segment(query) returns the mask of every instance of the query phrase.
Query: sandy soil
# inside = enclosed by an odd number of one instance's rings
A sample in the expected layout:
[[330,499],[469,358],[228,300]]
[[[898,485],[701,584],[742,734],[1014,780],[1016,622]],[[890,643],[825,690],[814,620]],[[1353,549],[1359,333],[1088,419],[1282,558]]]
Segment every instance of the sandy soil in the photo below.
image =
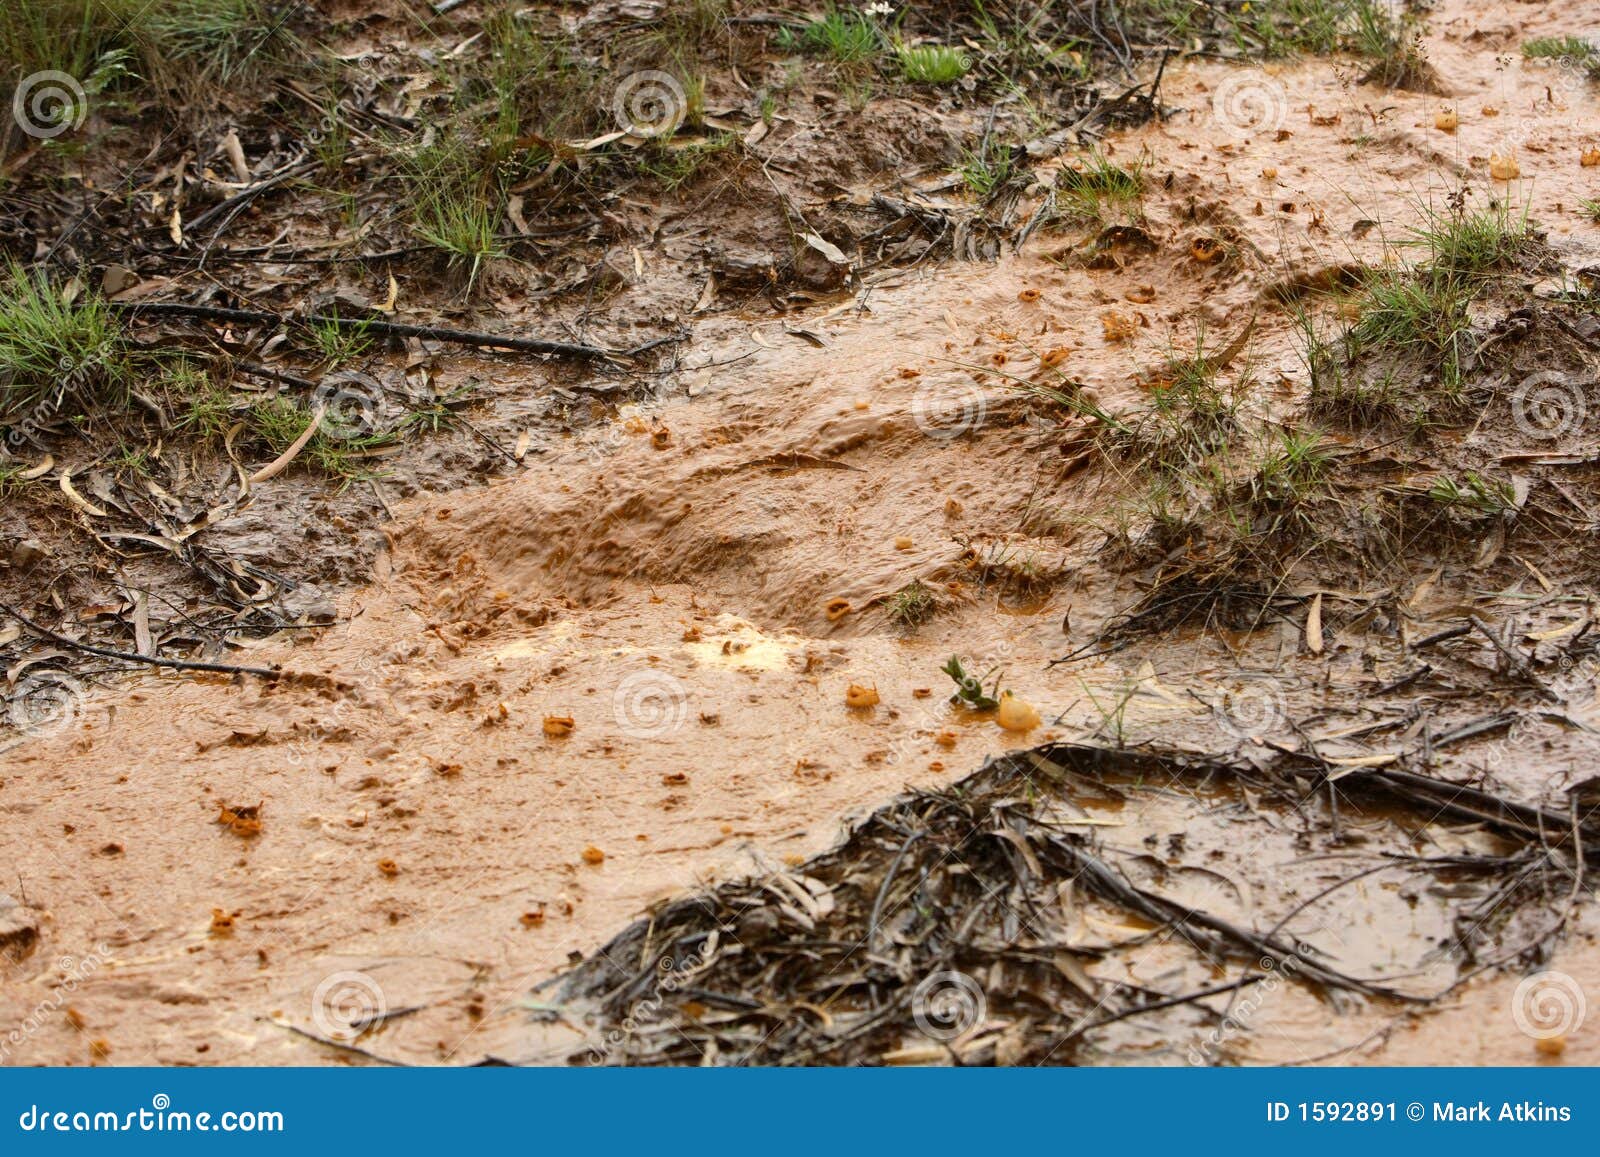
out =
[[[1100,556],[1102,525],[1122,494],[1113,471],[1070,468],[1072,441],[992,375],[979,387],[967,365],[1031,374],[1050,349],[1110,407],[1138,400],[1135,372],[1196,338],[1224,345],[1255,320],[1244,370],[1288,400],[1304,378],[1283,312],[1262,304],[1268,286],[1352,262],[1380,264],[1423,203],[1463,178],[1525,200],[1569,269],[1600,262],[1600,239],[1576,202],[1600,195],[1600,170],[1579,167],[1600,123],[1596,92],[1508,55],[1534,34],[1583,32],[1565,4],[1448,4],[1434,13],[1428,47],[1450,96],[1378,90],[1326,61],[1247,72],[1205,62],[1169,66],[1163,98],[1191,111],[1107,142],[1116,158],[1148,157],[1147,229],[1159,247],[1119,268],[1088,268],[1056,234],[996,263],[899,272],[806,318],[703,321],[679,392],[537,455],[519,476],[475,491],[418,497],[401,505],[371,584],[341,596],[337,626],[273,638],[239,657],[296,673],[281,682],[148,676],[82,702],[71,726],[0,754],[0,863],[37,936],[13,939],[0,1022],[31,1027],[0,1050],[6,1063],[292,1064],[360,1059],[294,1031],[324,1035],[340,1001],[386,1011],[361,1048],[421,1064],[538,1055],[526,1014],[532,986],[664,895],[771,862],[796,863],[834,843],[844,823],[903,787],[955,780],[991,754],[1054,736],[1104,734],[1107,704],[1133,683],[1125,725],[1142,735],[1204,748],[1219,736],[1209,697],[1243,656],[1284,642],[1179,636],[1068,669],[1046,667],[1138,595]],[[1361,1043],[1385,1016],[1371,1010],[1341,1026],[1324,1006],[1284,1010],[1277,1060],[1526,1064],[1541,1059],[1506,1011],[1517,976],[1493,973],[1465,987],[1458,1002]],[[948,707],[941,665],[954,652],[1005,670],[1008,685],[1043,709],[1047,724],[1023,736]],[[1594,745],[1552,726],[1543,751],[1502,768],[1504,779],[1540,796],[1564,785]],[[1358,638],[1289,691],[1295,704],[1336,702],[1364,647]],[[936,592],[940,613],[913,633],[891,623],[884,602],[915,578]],[[1551,965],[1600,979],[1591,919],[1581,920]],[[1217,112],[1243,74],[1269,118],[1253,129]],[[1144,319],[1133,342],[1107,342],[1099,317],[1111,307]],[[1515,150],[1522,180],[1490,186],[1489,156]],[[1194,257],[1194,241],[1221,236],[1239,255],[1213,264]],[[1570,1041],[1567,1063],[1600,1063],[1593,1027]],[[218,823],[219,812],[259,804],[259,825]],[[876,687],[877,707],[846,707],[850,683]],[[1455,133],[1433,127],[1444,105],[1460,110]]]

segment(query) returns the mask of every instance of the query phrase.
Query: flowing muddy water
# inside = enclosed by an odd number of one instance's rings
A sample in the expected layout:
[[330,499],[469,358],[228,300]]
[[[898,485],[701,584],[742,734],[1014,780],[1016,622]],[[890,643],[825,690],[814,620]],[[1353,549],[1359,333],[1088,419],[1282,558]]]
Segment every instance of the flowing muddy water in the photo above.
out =
[[[406,503],[372,586],[345,595],[337,627],[266,641],[243,658],[296,673],[280,683],[145,677],[83,702],[71,727],[4,753],[0,854],[13,900],[0,1016],[30,1028],[5,1051],[7,1063],[323,1063],[345,1055],[305,1037],[377,1013],[360,1045],[395,1060],[457,1063],[525,1055],[530,988],[657,900],[694,885],[812,856],[836,843],[843,823],[909,786],[949,783],[997,753],[1054,737],[1155,737],[1209,751],[1246,741],[1221,707],[1241,662],[1284,651],[1285,641],[1177,634],[1111,657],[1049,668],[1141,593],[1098,557],[1127,489],[1112,470],[1076,468],[1072,429],[1041,420],[1002,374],[1027,378],[1052,356],[1112,410],[1141,401],[1135,374],[1177,349],[1220,348],[1254,327],[1232,374],[1258,382],[1265,408],[1292,401],[1305,377],[1286,315],[1268,304],[1273,285],[1336,281],[1343,266],[1393,261],[1394,243],[1463,177],[1488,187],[1490,157],[1515,148],[1523,177],[1493,190],[1526,203],[1569,268],[1594,263],[1600,248],[1577,203],[1600,192],[1579,159],[1600,122],[1594,91],[1537,65],[1494,61],[1533,35],[1576,32],[1563,5],[1446,5],[1433,16],[1429,48],[1449,96],[1378,90],[1324,61],[1248,72],[1212,64],[1169,65],[1163,99],[1191,111],[1107,142],[1117,159],[1147,158],[1146,248],[1087,263],[1056,233],[997,263],[899,273],[807,319],[703,323],[679,394],[558,444],[510,482]],[[1505,1011],[1516,978],[1492,974],[1462,990],[1457,1004],[1374,1037],[1377,1012],[1339,1023],[1340,1010],[1302,995],[1278,1001],[1256,1060],[1531,1062],[1537,1056]],[[1106,802],[1128,851],[1177,833],[1217,853],[1208,869],[1147,865],[1247,914],[1246,888],[1315,889],[1319,867],[1249,878],[1229,814],[1238,798]],[[1377,881],[1340,901],[1347,965],[1427,973],[1443,910]],[[1045,722],[1025,735],[949,706],[942,664],[954,653],[1039,707]],[[1296,861],[1288,815],[1254,819],[1253,871]],[[1286,702],[1324,707],[1356,694],[1336,671],[1285,685]],[[890,620],[891,599],[921,582],[935,613],[913,631]],[[1567,749],[1502,768],[1504,780],[1538,793]],[[1553,962],[1574,975],[1600,975],[1582,922]],[[1108,340],[1107,309],[1136,319],[1133,340]],[[1600,1060],[1592,1033],[1574,1037],[1567,1060]],[[846,706],[851,684],[876,688],[876,706]],[[1454,133],[1433,127],[1444,105],[1460,112]],[[1438,842],[1483,839],[1443,824]],[[1140,1040],[1106,1059],[1139,1059]]]

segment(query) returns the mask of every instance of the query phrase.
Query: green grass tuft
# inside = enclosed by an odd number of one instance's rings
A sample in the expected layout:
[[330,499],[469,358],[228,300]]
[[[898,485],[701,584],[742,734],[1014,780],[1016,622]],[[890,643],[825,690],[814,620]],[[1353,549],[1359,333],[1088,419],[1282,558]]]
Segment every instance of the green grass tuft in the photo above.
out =
[[1528,250],[1533,240],[1531,225],[1525,211],[1514,216],[1507,207],[1494,204],[1474,212],[1458,202],[1445,212],[1426,209],[1424,224],[1410,228],[1409,244],[1425,246],[1428,251],[1427,274],[1432,280],[1477,281],[1498,270],[1509,267]]
[[127,352],[122,332],[110,310],[96,296],[72,300],[38,274],[12,262],[0,276],[0,420],[44,420],[70,406],[78,413],[102,403],[122,403],[130,375]]
[[1439,477],[1430,489],[1429,497],[1444,506],[1477,517],[1490,517],[1510,511],[1515,505],[1515,489],[1511,482],[1487,477],[1469,469],[1460,482],[1448,475]]
[[[296,464],[304,463],[317,470],[349,481],[374,476],[364,465],[363,451],[393,444],[398,440],[396,433],[384,431],[351,438],[343,438],[330,434],[325,424],[307,443]],[[299,438],[312,418],[312,412],[292,399],[279,395],[254,402],[245,413],[246,426],[255,438],[273,455],[281,454]]]
[[889,597],[886,607],[888,615],[892,621],[908,627],[913,627],[927,620],[935,612],[936,604],[932,591],[919,580],[915,580]]
[[1107,223],[1121,211],[1135,217],[1144,191],[1142,167],[1137,163],[1130,167],[1119,166],[1097,151],[1093,151],[1082,166],[1062,170],[1056,181],[1062,212],[1070,219]]
[[266,63],[281,65],[300,56],[303,47],[290,26],[298,6],[269,4],[264,0],[32,0],[8,0],[0,9],[0,85],[11,85],[34,71],[61,71],[75,78],[91,97],[118,78],[136,73],[148,79],[190,83],[196,80],[227,84],[249,76]]
[[362,356],[372,348],[374,340],[367,331],[367,323],[362,322],[353,327],[334,324],[326,321],[314,324],[311,328],[311,335],[326,364],[335,366],[342,365]]
[[146,59],[179,66],[165,71],[176,72],[193,69],[209,80],[226,84],[248,75],[264,64],[286,60],[301,46],[287,24],[293,12],[292,6],[267,5],[263,0],[165,0],[148,5],[133,19],[132,30],[145,47]]
[[741,141],[735,133],[722,133],[702,140],[696,140],[683,145],[674,145],[660,140],[652,141],[640,150],[637,163],[640,170],[659,180],[667,192],[675,192],[691,181],[710,164],[720,158],[737,154]]
[[1185,45],[1216,35],[1228,38],[1236,50],[1252,55],[1284,57],[1300,54],[1327,55],[1344,51],[1380,59],[1403,46],[1405,21],[1386,0],[1135,0],[1126,5],[1126,17],[1161,25],[1174,42]]
[[933,85],[947,85],[959,80],[966,72],[969,66],[968,57],[958,49],[940,45],[903,46],[897,47],[897,55],[902,77],[910,82]]
[[1525,58],[1551,60],[1574,66],[1584,66],[1591,65],[1600,59],[1600,51],[1593,43],[1572,35],[1543,37],[1527,41],[1522,46],[1522,54]]
[[778,46],[786,51],[800,51],[826,57],[840,63],[857,63],[873,59],[884,50],[883,34],[871,17],[856,9],[830,7],[821,16],[810,20],[798,28],[783,27],[776,37]]
[[489,261],[505,256],[497,236],[506,198],[496,169],[485,165],[482,153],[463,137],[448,134],[410,158],[404,177],[413,233],[418,239],[444,253],[451,267],[464,274],[469,294]]
[[957,171],[968,191],[980,201],[986,200],[1012,179],[1015,166],[1012,147],[986,135],[975,150],[962,149],[962,162]]
[[[1487,290],[1497,275],[1513,267],[1532,250],[1535,238],[1526,214],[1514,214],[1500,205],[1472,211],[1457,194],[1444,213],[1426,209],[1423,224],[1412,228],[1406,244],[1425,248],[1427,259],[1410,267],[1374,270],[1365,277],[1354,303],[1357,317],[1345,334],[1341,358],[1313,340],[1308,346],[1314,408],[1354,421],[1370,421],[1409,412],[1413,421],[1424,422],[1457,403],[1471,351],[1471,303]],[[1413,388],[1401,390],[1401,379],[1414,381]],[[1441,388],[1432,391],[1422,384],[1431,379]]]

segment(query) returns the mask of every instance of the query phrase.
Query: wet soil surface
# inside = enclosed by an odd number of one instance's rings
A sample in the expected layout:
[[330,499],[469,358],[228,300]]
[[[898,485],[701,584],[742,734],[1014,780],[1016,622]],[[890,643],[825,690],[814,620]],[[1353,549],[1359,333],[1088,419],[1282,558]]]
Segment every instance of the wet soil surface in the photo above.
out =
[[[1059,365],[1107,411],[1141,404],[1140,376],[1178,349],[1246,341],[1232,368],[1269,416],[1302,403],[1307,375],[1280,289],[1391,261],[1419,206],[1462,181],[1527,203],[1562,271],[1600,263],[1600,238],[1578,204],[1597,195],[1595,87],[1555,86],[1537,63],[1493,61],[1532,35],[1572,31],[1566,6],[1444,4],[1431,16],[1428,48],[1449,95],[1379,89],[1327,60],[1259,70],[1195,60],[1167,64],[1162,97],[1176,115],[1106,139],[1112,157],[1147,157],[1149,187],[1137,236],[1051,228],[993,262],[928,261],[779,314],[764,306],[692,315],[693,283],[632,290],[677,299],[691,337],[640,400],[581,391],[594,376],[497,356],[425,350],[440,381],[489,380],[496,395],[464,429],[406,447],[389,482],[338,489],[284,474],[198,541],[313,587],[293,630],[234,634],[227,661],[282,668],[282,677],[146,674],[111,680],[30,651],[37,722],[0,752],[0,1022],[26,1028],[0,1044],[6,1063],[242,1064],[555,1062],[628,1059],[700,1063],[709,1044],[758,1061],[828,1059],[819,1029],[893,1005],[898,1019],[850,1036],[851,1058],[904,1063],[1597,1063],[1593,1026],[1540,1051],[1526,1025],[1524,973],[1600,977],[1582,855],[1448,807],[1374,798],[1340,781],[1405,770],[1584,824],[1600,723],[1600,668],[1588,643],[1599,488],[1581,426],[1556,445],[1517,434],[1508,389],[1488,386],[1481,419],[1420,454],[1347,442],[1373,488],[1425,488],[1436,464],[1508,461],[1528,479],[1520,516],[1414,544],[1386,574],[1302,569],[1263,612],[1125,635],[1107,631],[1150,595],[1150,573],[1107,548],[1130,482],[1109,459],[1082,456],[1084,424],[1013,384]],[[614,986],[659,952],[630,920],[690,890],[776,888],[814,933],[825,894],[859,937],[895,847],[846,833],[908,788],[942,791],[994,757],[1060,741],[1216,761],[1154,780],[1135,765],[1080,760],[1040,789],[1027,814],[1129,886],[1307,949],[1263,962],[1249,938],[1199,943],[1105,890],[1071,896],[1023,934],[989,911],[974,943],[1026,943],[1034,958],[939,956],[983,991],[985,1018],[956,1036],[907,1032],[924,966],[916,930],[898,924],[878,952],[905,998],[800,986],[772,997],[821,1007],[785,1055],[760,1052],[773,1023],[676,991],[669,1048],[647,1031],[618,1052],[604,1035],[637,1001]],[[1594,310],[1555,301],[1559,276],[1533,273],[1473,322],[1506,353],[1494,369],[1511,383],[1552,365],[1594,377]],[[949,700],[951,654],[1037,708],[1041,722],[1018,731]],[[728,984],[792,927],[740,928],[742,908],[700,903],[753,957],[695,961]],[[1215,98],[1244,79],[1270,102],[1272,124],[1238,127]],[[606,944],[638,953],[558,989],[535,987]],[[1521,180],[1491,182],[1514,119]],[[890,613],[912,582],[929,599],[916,624]],[[1322,777],[1285,781],[1272,770],[1291,757]],[[1307,959],[1356,985],[1288,968]],[[1454,132],[1435,127],[1443,106],[1460,109]],[[19,517],[85,520],[70,507]]]

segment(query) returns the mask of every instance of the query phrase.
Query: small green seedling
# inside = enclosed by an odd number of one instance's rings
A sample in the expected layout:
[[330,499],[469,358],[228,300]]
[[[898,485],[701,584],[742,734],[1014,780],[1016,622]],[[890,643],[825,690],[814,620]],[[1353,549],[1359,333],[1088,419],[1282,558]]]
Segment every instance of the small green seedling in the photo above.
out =
[[951,697],[951,702],[963,702],[973,709],[981,711],[993,710],[999,707],[999,680],[997,676],[990,692],[985,693],[981,679],[968,675],[965,670],[958,656],[952,656],[942,670],[954,680],[958,688],[957,692]]

